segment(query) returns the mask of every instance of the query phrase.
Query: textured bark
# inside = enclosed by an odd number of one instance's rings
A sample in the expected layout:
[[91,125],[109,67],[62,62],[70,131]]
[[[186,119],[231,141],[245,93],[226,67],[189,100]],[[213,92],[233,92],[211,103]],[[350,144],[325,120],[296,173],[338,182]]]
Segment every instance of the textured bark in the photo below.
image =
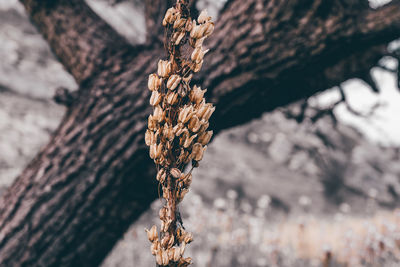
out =
[[[3,266],[97,266],[132,222],[140,216],[158,195],[154,177],[154,168],[143,141],[147,117],[151,110],[148,103],[147,75],[155,70],[157,61],[165,53],[160,45],[131,47],[81,1],[44,1],[22,0],[31,17],[65,67],[71,72],[80,85],[75,102],[71,103],[60,126],[49,143],[34,159],[0,200],[0,257]],[[208,88],[208,97],[217,107],[212,126],[216,132],[247,121],[267,111],[313,94],[353,77],[363,77],[384,53],[386,43],[400,36],[399,0],[377,10],[371,10],[359,1],[330,1],[232,0],[224,7],[215,32],[208,45],[211,49],[205,60],[204,71],[196,78],[197,82]],[[147,11],[148,16],[160,14]]]

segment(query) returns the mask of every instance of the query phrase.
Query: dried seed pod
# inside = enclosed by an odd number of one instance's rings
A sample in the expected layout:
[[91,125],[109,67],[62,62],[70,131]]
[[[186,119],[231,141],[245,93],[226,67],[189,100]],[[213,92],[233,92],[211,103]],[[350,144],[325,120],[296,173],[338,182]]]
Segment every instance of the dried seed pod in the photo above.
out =
[[195,85],[189,95],[190,100],[194,103],[198,105],[199,104],[200,104],[204,97],[205,92],[206,94],[207,89],[201,90],[201,88]]
[[155,106],[159,104],[160,103],[162,98],[160,93],[157,91],[153,91],[150,98],[150,105]]
[[153,242],[158,239],[157,227],[154,224],[150,230],[146,229],[145,230],[147,233],[148,239],[152,242]]
[[188,127],[192,132],[196,132],[200,129],[201,125],[200,121],[196,115],[194,115],[189,122]]
[[162,264],[163,266],[167,266],[169,264],[169,260],[168,253],[166,250],[163,250],[162,255]]
[[195,63],[193,69],[193,71],[197,73],[198,72],[201,70],[203,63],[203,61],[199,62],[201,63]]
[[174,40],[175,45],[179,45],[179,44],[182,40],[185,35],[185,32],[183,31],[178,32],[174,33],[172,40]]
[[186,24],[187,20],[183,18],[178,18],[174,23],[173,28],[175,29],[184,27]]
[[173,128],[167,124],[165,124],[163,130],[163,135],[167,140],[171,141],[173,140],[175,136]]
[[207,36],[211,35],[214,30],[214,23],[212,22],[208,22],[202,26],[204,26],[203,36],[207,37]]
[[206,131],[208,132],[204,132],[200,134],[198,140],[196,140],[204,146],[208,144],[213,134],[213,131]]
[[170,171],[171,175],[175,178],[179,178],[181,176],[181,172],[180,170],[176,168],[172,168]]
[[211,20],[211,18],[212,17],[208,16],[207,10],[202,10],[199,16],[198,17],[198,23],[202,24]]
[[158,105],[154,108],[153,117],[158,123],[160,123],[165,119],[165,115],[166,115],[164,110],[162,109],[160,105]]
[[173,260],[171,261],[178,262],[181,257],[181,252],[180,248],[174,247],[173,250],[174,254],[173,255]]
[[204,50],[203,51],[201,46],[199,46],[194,49],[191,55],[191,60],[198,64],[203,61],[204,56],[209,50],[210,49]]
[[178,75],[175,74],[170,76],[167,82],[167,88],[171,90],[172,91],[176,89],[176,88],[179,84],[181,80],[181,77]]
[[161,85],[162,81],[162,79],[157,76],[157,75],[153,73],[154,74],[150,74],[148,80],[148,89],[151,91],[155,91],[159,89]]
[[165,77],[164,78],[169,76],[172,70],[172,66],[171,62],[163,60],[159,60],[158,65],[158,76],[163,77]]
[[161,208],[159,212],[159,216],[160,220],[165,220],[166,218],[167,213],[167,209],[168,208],[165,207]]
[[174,236],[170,234],[167,232],[164,237],[163,237],[161,241],[161,245],[162,247],[167,249],[168,248],[172,247],[174,243]]
[[178,123],[178,124],[174,126],[173,131],[176,136],[180,136],[178,135],[182,134],[182,129],[183,131],[184,127],[183,123]]
[[156,150],[155,158],[159,158],[162,154],[163,146],[163,144],[161,143],[157,145]]
[[163,266],[162,251],[163,250],[158,250],[156,254],[156,260],[157,264],[161,266],[162,264]]
[[191,263],[192,265],[192,260],[189,256],[188,258],[181,258],[179,262],[178,263],[178,267],[186,267],[190,265]]
[[193,135],[189,137],[185,138],[184,142],[183,143],[183,147],[186,148],[190,147],[190,146],[195,138],[197,137],[197,134],[196,134],[194,135]]
[[193,174],[189,173],[185,175],[183,175],[182,180],[186,188],[187,187],[188,189],[188,186],[189,188],[192,182],[192,175]]
[[193,234],[189,232],[186,232],[184,236],[183,241],[184,243],[188,244],[193,241]]
[[202,38],[205,30],[206,29],[202,26],[204,25],[197,25],[195,20],[193,20],[192,27],[190,34],[190,37],[196,39]]
[[145,135],[145,142],[147,146],[151,146],[149,145],[153,144],[154,136],[154,132],[149,130],[150,129],[147,129]]
[[207,107],[207,108],[203,114],[202,113],[201,119],[202,119],[206,121],[208,121],[212,114],[215,110],[215,106],[214,108],[210,103]]
[[186,188],[182,189],[180,192],[178,191],[177,190],[176,197],[179,202],[183,200],[184,196],[188,193],[189,190]]
[[178,94],[175,92],[169,91],[166,96],[167,102],[169,105],[173,105],[177,103],[178,98]]
[[163,20],[162,24],[165,28],[167,25],[168,24],[172,24],[177,19],[179,12],[176,8],[172,7],[167,10]]
[[151,159],[155,159],[155,157],[157,149],[157,145],[156,144],[152,144],[150,145],[149,154]]
[[179,113],[178,121],[182,123],[185,123],[190,120],[193,114],[193,106],[189,105],[190,106],[184,106],[184,107]]
[[165,169],[162,168],[158,171],[156,179],[161,183],[165,183],[164,182],[166,178],[166,173]]
[[202,37],[204,38],[194,39],[195,41],[193,46],[196,48],[198,47],[202,47],[203,44],[205,39],[206,39],[206,37]]
[[191,158],[196,161],[201,161],[202,157],[203,159],[203,154],[205,151],[207,147],[208,146],[204,146],[204,147],[199,143],[197,143],[193,145],[192,149]]
[[201,127],[199,131],[200,132],[204,132],[208,129],[209,125],[209,122],[204,120],[201,120],[200,122],[202,126]]
[[152,242],[150,250],[151,250],[152,255],[156,255],[158,250],[160,249],[160,244],[158,240],[154,240],[156,241]]

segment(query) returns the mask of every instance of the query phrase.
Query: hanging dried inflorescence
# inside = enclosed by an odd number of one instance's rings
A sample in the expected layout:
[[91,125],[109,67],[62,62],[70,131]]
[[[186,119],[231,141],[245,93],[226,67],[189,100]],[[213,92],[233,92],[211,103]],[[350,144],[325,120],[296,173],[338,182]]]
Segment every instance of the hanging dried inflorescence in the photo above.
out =
[[[193,74],[201,70],[203,59],[208,50],[203,50],[203,41],[214,31],[214,24],[206,11],[201,12],[196,22],[191,20],[186,0],[178,0],[175,7],[168,9],[163,20],[163,25],[166,29],[166,38],[165,45],[168,52],[168,60],[159,60],[157,73],[150,74],[148,81],[148,87],[151,92],[150,104],[154,107],[153,114],[148,117],[148,129],[145,136],[146,143],[150,148],[150,156],[156,164],[158,169],[157,179],[162,186],[162,196],[166,201],[165,206],[161,208],[159,215],[161,222],[161,228],[159,234],[155,225],[147,233],[151,244],[151,253],[156,256],[156,261],[159,266],[174,266],[178,267],[187,266],[191,263],[191,258],[184,258],[183,255],[186,245],[193,240],[192,234],[185,231],[181,223],[177,206],[188,191],[192,180],[192,171],[194,167],[198,167],[198,163],[202,158],[213,133],[212,131],[207,131],[209,124],[208,120],[216,108],[211,104],[205,102],[204,95],[206,91],[196,86],[191,87],[190,82]],[[187,174],[183,173],[184,167],[191,162],[193,167]]]

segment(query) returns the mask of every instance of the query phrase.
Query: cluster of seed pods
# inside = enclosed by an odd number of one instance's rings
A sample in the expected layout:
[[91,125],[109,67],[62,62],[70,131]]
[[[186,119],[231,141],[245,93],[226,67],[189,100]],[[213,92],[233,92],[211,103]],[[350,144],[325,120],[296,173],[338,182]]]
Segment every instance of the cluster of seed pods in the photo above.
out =
[[[183,257],[186,245],[193,240],[192,234],[186,231],[183,227],[177,206],[188,191],[192,180],[192,171],[202,159],[213,132],[207,130],[209,125],[209,119],[215,109],[212,104],[205,102],[204,95],[206,91],[197,86],[190,87],[191,76],[200,70],[203,64],[203,59],[208,50],[203,50],[203,41],[214,31],[214,24],[206,11],[202,11],[197,20],[191,20],[186,0],[178,0],[176,6],[167,10],[162,24],[166,29],[166,46],[169,58],[158,62],[158,68],[157,73],[150,74],[148,81],[148,87],[151,92],[150,103],[153,107],[153,112],[148,119],[148,128],[145,135],[145,142],[150,148],[150,156],[154,161],[158,170],[156,178],[162,187],[162,196],[165,200],[165,205],[161,208],[159,215],[161,222],[160,233],[155,225],[146,232],[151,243],[151,253],[156,257],[157,266],[169,266],[182,267],[190,265],[192,261],[190,257]],[[190,162],[193,166],[189,172],[184,173],[184,169]]]

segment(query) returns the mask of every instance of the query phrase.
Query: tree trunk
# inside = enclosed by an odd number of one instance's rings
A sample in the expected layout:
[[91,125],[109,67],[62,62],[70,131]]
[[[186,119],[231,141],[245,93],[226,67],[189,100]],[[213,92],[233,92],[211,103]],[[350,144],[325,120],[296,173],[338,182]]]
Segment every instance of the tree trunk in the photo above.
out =
[[[74,76],[80,87],[62,122],[49,143],[26,168],[0,200],[0,257],[2,266],[98,266],[133,221],[137,219],[157,196],[157,186],[154,178],[155,170],[144,143],[144,134],[150,109],[147,82],[148,74],[155,71],[158,59],[166,54],[158,41],[159,31],[153,30],[154,38],[148,36],[149,44],[131,47],[80,0],[62,0],[54,1],[22,0],[30,16],[68,71]],[[262,113],[311,95],[353,77],[366,77],[370,69],[385,52],[385,43],[400,37],[400,1],[395,1],[377,10],[372,10],[365,6],[363,1],[341,0],[331,1],[231,0],[226,4],[216,24],[216,30],[207,45],[212,51],[206,56],[203,71],[196,78],[197,82],[208,89],[207,96],[217,107],[210,127],[216,132],[257,117]],[[158,21],[163,12],[147,10],[148,21]]]

